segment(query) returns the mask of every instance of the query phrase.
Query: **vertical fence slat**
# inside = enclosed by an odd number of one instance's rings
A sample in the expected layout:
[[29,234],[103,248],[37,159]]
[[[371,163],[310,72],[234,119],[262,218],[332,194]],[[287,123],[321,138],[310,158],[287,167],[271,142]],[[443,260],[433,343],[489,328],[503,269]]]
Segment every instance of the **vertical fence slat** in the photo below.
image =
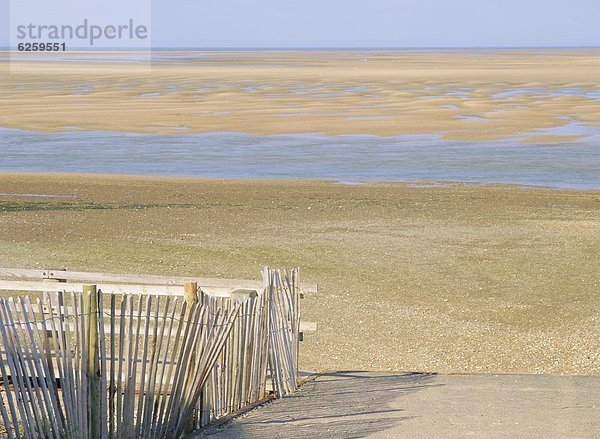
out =
[[88,397],[87,401],[89,425],[88,430],[88,437],[91,439],[99,439],[101,430],[100,425],[101,418],[100,391],[100,368],[99,351],[98,304],[97,289],[96,285],[85,285],[83,289],[84,305],[83,309],[84,321],[86,321],[87,344],[83,349],[86,353],[87,362],[85,375],[88,386]]
[[[145,329],[143,332],[142,353],[139,358],[142,363],[142,367],[139,382],[140,389],[139,391],[136,415],[137,422],[135,435],[139,438],[139,431],[141,427],[143,416],[143,406],[146,396],[145,394],[146,390],[146,374],[147,364],[149,360],[148,355],[148,344],[150,323],[152,308],[152,295],[147,295],[146,302]],[[138,357],[136,355],[136,362]]]
[[123,367],[125,359],[125,334],[130,320],[126,318],[129,307],[130,300],[129,296],[125,295],[121,299],[120,327],[119,332],[119,345],[117,361],[118,361],[118,367],[116,391],[116,410],[115,431],[116,437],[122,437],[123,429],[123,397],[124,393],[123,384]]
[[[108,387],[108,423],[107,427],[108,431],[108,438],[113,439],[115,435],[115,400],[116,396],[115,379],[116,378],[115,371],[115,359],[116,351],[115,353],[116,343],[115,325],[116,315],[116,295],[112,294],[110,298],[110,327],[109,344],[110,348],[109,374],[110,372]],[[106,369],[103,374],[107,375]]]
[[99,434],[102,439],[107,438],[107,397],[108,393],[107,388],[108,387],[107,380],[108,376],[107,365],[107,356],[106,341],[105,322],[103,293],[99,289],[96,296],[97,298],[97,312],[98,324],[97,322],[99,341],[98,347],[99,367],[98,373],[99,385],[99,406],[100,410],[99,417]]

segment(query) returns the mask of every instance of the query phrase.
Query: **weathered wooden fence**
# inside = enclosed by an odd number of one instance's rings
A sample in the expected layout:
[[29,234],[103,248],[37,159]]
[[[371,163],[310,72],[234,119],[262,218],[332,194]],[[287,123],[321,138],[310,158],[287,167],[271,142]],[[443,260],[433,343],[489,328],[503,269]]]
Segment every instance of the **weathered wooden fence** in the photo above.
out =
[[[15,281],[0,281],[0,289],[27,290],[52,290],[33,300],[29,296],[0,297],[0,370],[3,386],[0,402],[0,410],[9,437],[40,438],[179,438],[184,433],[266,398],[270,391],[277,398],[293,392],[298,386],[298,345],[300,338],[299,300],[301,293],[297,270],[281,271],[264,268],[262,288],[207,293],[195,283],[186,283],[184,298],[168,293],[164,295],[127,294],[125,284],[116,292],[107,293],[91,285],[69,293],[75,284],[51,284],[14,286]],[[317,287],[307,286],[310,292]]]

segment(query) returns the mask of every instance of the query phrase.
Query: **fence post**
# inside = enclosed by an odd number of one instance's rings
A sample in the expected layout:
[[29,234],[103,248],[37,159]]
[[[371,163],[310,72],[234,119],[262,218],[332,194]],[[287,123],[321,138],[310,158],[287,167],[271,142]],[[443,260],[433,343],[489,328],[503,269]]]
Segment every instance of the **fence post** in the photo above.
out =
[[[186,320],[189,320],[191,313],[192,306],[198,302],[198,296],[197,291],[198,289],[197,282],[189,282],[184,284],[184,298],[187,306],[186,313]],[[194,410],[192,415],[187,422],[184,430],[184,434],[190,433],[194,430],[196,422],[195,423],[196,410]],[[190,359],[190,363],[192,366],[195,362],[196,351],[195,353],[195,346],[191,353]],[[194,372],[193,370],[189,370],[188,373],[189,376],[193,376]]]
[[88,319],[89,337],[87,341],[87,356],[88,362],[86,366],[86,374],[89,387],[88,392],[89,435],[90,439],[100,439],[100,397],[99,393],[100,377],[100,370],[98,344],[99,339],[98,316],[98,306],[97,285],[85,285],[83,288],[84,300],[83,317]]
[[198,289],[197,282],[189,282],[184,284],[184,298],[188,308],[186,314],[189,314],[191,306],[198,302],[197,289]]

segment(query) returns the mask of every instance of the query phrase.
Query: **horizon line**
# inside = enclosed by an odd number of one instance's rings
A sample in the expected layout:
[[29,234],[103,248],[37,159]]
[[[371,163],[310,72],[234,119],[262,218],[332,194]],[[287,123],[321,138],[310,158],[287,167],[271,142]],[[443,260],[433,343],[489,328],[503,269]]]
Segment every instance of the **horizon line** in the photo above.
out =
[[574,45],[554,46],[550,45],[546,46],[506,46],[499,45],[495,46],[259,46],[255,47],[249,46],[222,46],[224,47],[212,46],[205,47],[199,46],[154,46],[153,49],[168,49],[175,50],[179,49],[208,50],[441,50],[464,49],[544,49],[542,48],[555,49],[563,48],[567,49],[588,48],[600,48],[600,45]]
[[[85,51],[101,51],[106,50],[117,51],[121,50],[125,51],[129,50],[134,51],[172,50],[174,51],[183,50],[206,51],[306,51],[314,50],[317,51],[361,51],[368,50],[372,51],[379,50],[396,50],[400,51],[421,50],[513,50],[540,49],[600,49],[600,45],[572,45],[556,46],[552,45],[544,46],[503,46],[500,45],[496,46],[354,46],[310,46],[306,47],[302,46],[259,46],[255,47],[249,46],[225,46],[221,47],[217,46],[154,46],[150,48],[104,47],[98,47],[94,48],[86,47],[73,47],[72,50]],[[5,51],[11,51],[11,46],[0,46],[0,50]]]

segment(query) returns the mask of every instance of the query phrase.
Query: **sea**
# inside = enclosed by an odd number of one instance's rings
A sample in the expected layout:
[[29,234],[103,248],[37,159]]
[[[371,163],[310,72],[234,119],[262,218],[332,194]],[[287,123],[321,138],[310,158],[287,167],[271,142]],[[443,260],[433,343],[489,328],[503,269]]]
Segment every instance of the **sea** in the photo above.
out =
[[600,189],[600,130],[575,125],[551,129],[545,134],[560,135],[585,134],[585,139],[568,143],[522,143],[518,139],[478,142],[445,140],[438,135],[407,135],[392,137],[357,135],[328,136],[319,134],[253,135],[241,133],[209,133],[145,134],[79,130],[72,126],[68,132],[52,133],[36,132],[0,127],[0,172],[49,172],[123,174],[238,179],[280,179],[331,180],[346,184],[359,184],[369,182],[433,182],[498,183],[580,189]]

